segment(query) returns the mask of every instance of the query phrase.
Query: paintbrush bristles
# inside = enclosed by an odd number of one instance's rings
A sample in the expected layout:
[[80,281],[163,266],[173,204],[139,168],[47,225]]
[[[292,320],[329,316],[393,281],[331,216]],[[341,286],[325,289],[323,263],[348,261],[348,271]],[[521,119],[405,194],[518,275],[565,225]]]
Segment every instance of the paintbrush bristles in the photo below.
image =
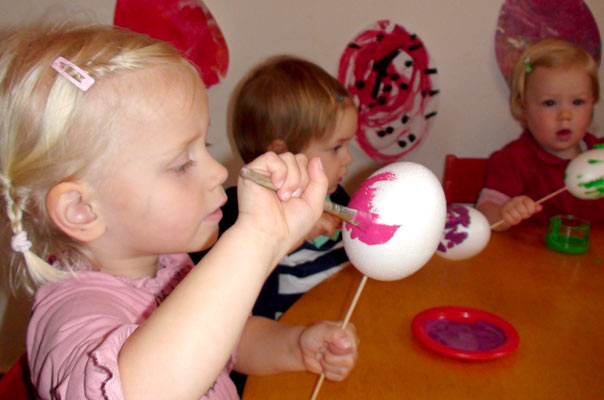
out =
[[355,210],[330,201],[325,199],[324,210],[325,211],[334,215],[345,221],[355,225],[359,224],[356,219],[357,211]]

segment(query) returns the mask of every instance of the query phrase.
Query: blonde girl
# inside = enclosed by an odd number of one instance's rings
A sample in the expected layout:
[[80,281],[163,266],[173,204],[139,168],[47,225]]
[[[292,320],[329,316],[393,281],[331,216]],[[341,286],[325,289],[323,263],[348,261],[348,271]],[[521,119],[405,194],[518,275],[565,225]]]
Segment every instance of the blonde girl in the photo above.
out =
[[210,121],[206,92],[193,66],[166,43],[111,26],[18,28],[2,34],[0,48],[0,179],[5,222],[4,247],[14,254],[7,268],[13,285],[36,293],[26,341],[32,379],[41,398],[136,399],[229,399],[238,397],[228,374],[232,368],[253,375],[305,369],[338,380],[346,377],[357,356],[357,338],[353,329],[343,330],[333,323],[321,322],[309,327],[291,326],[248,315],[264,280],[288,249],[308,231],[320,215],[327,182],[319,160],[291,154],[266,153],[247,165],[264,173],[280,188],[277,195],[250,182],[239,181],[240,217],[196,267],[185,253],[214,245],[225,197],[222,187],[228,171],[208,154],[206,139]]
[[550,217],[557,214],[571,214],[595,223],[604,223],[604,201],[581,200],[566,192],[538,205],[537,200],[563,187],[565,169],[573,157],[603,141],[588,132],[592,119],[595,105],[599,99],[599,86],[596,63],[590,55],[580,47],[560,39],[545,39],[530,46],[524,51],[514,69],[510,102],[512,116],[519,121],[524,130],[519,138],[491,155],[485,185],[478,200],[477,208],[485,214],[491,223],[504,219],[504,223],[497,230],[505,230],[530,218],[532,222],[547,224]]

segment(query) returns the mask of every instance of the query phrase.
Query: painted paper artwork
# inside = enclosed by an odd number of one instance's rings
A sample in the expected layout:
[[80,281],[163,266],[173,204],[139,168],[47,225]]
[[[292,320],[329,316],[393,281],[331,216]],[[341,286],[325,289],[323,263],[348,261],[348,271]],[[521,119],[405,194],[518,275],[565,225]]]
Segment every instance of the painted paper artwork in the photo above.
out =
[[600,64],[601,54],[601,46],[600,35],[597,24],[590,10],[583,0],[506,0],[500,10],[495,38],[495,48],[498,65],[505,79],[509,84],[514,66],[523,50],[530,44],[545,38],[551,37],[563,39],[581,46]]
[[117,0],[114,21],[115,25],[127,28],[171,43],[196,65],[207,88],[217,83],[226,76],[229,60],[229,55],[227,45],[222,33],[211,13],[201,0],[156,0],[152,1],[138,0]]
[[437,71],[424,44],[416,34],[410,33],[402,26],[387,20],[380,20],[358,34],[347,46],[340,59],[338,77],[353,97],[359,111],[359,125],[356,135],[357,141],[363,151],[372,159],[381,163],[390,163],[398,160],[418,146],[428,131],[437,113],[438,94]]

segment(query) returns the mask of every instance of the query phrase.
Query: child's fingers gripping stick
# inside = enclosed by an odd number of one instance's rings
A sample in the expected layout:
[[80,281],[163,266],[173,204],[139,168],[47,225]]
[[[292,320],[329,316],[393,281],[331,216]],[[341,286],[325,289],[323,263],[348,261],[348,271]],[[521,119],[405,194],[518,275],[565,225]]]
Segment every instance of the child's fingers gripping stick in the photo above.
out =
[[[316,214],[312,222],[316,222],[323,212],[324,201],[327,194],[328,183],[328,179],[323,169],[322,160],[318,157],[314,157],[309,160],[306,171],[307,171],[308,184],[301,195],[301,197],[311,204],[312,204],[313,210]],[[300,156],[305,157],[301,153]]]
[[502,214],[504,219],[508,225],[515,225],[530,217],[534,214],[542,210],[542,206],[527,196],[517,196],[508,201],[502,208]]
[[[316,166],[311,166],[310,165],[307,158],[302,154],[283,153],[278,155],[272,152],[268,152],[254,160],[242,169],[247,173],[255,174],[256,179],[250,179],[277,192],[278,197],[283,201],[287,201],[291,197],[300,197],[307,188],[309,183],[309,167],[316,171]],[[326,178],[323,172],[319,175],[314,174],[314,180],[319,183]],[[314,165],[317,161],[311,162]]]
[[[271,182],[277,182],[277,194],[282,201],[287,201],[291,197],[299,197],[305,189],[308,184],[308,175],[306,170],[308,162],[307,158],[301,154],[295,155],[291,153],[284,153],[277,156],[285,165],[285,169],[277,169],[271,173]],[[272,158],[273,153],[269,153],[269,162]],[[276,163],[275,166],[280,165]]]
[[329,237],[333,236],[337,229],[341,229],[342,225],[342,219],[326,212],[324,212],[308,234],[306,235],[305,240],[311,241],[318,237],[318,236],[323,235],[329,238]]
[[343,379],[347,376],[354,366],[358,355],[358,345],[359,341],[354,324],[348,324],[344,329],[338,323],[323,321],[306,328],[300,336],[299,343],[305,367],[310,371],[319,374],[324,374],[327,379],[332,380],[339,381]]

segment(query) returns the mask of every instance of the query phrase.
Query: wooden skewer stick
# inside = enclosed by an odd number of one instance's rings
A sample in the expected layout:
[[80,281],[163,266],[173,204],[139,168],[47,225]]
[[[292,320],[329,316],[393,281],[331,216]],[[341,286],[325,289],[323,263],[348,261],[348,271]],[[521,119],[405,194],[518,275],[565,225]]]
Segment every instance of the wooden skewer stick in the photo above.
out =
[[[534,203],[539,204],[567,190],[566,186],[563,187],[547,195],[540,199]],[[490,226],[491,230],[499,226],[504,223],[504,222],[503,218]]]
[[[363,277],[359,285],[347,312],[344,320],[341,326],[344,330],[345,329],[351,317],[353,311],[357,303],[365,284],[367,280],[367,275],[363,275]],[[325,374],[321,374],[316,384],[310,400],[315,400],[317,397],[321,386],[325,378]]]

